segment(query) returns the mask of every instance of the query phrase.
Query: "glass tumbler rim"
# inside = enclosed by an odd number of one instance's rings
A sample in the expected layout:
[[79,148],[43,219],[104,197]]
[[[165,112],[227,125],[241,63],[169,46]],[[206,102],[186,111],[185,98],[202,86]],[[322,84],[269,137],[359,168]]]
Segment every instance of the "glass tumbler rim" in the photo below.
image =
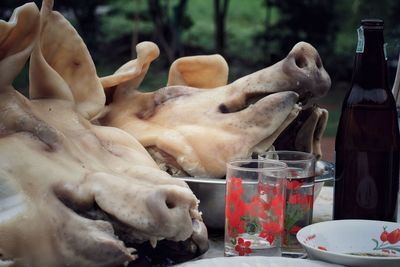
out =
[[[284,170],[288,168],[287,164],[279,160],[269,159],[233,159],[235,160],[228,161],[226,164],[227,168],[229,167],[237,170],[244,171],[253,172],[256,170],[254,169],[259,169],[259,171],[266,171],[264,170],[273,171],[279,171]],[[246,167],[235,165],[241,163],[272,163],[276,164],[275,166],[257,167],[257,168]]]
[[[259,158],[265,156],[269,154],[271,155],[275,154],[286,155],[294,154],[295,155],[301,155],[306,157],[302,159],[276,159],[277,161],[290,162],[299,162],[316,161],[316,157],[312,153],[300,151],[280,150],[276,150],[278,151],[268,151],[263,153],[259,155]],[[275,160],[273,159],[263,159],[266,160]]]

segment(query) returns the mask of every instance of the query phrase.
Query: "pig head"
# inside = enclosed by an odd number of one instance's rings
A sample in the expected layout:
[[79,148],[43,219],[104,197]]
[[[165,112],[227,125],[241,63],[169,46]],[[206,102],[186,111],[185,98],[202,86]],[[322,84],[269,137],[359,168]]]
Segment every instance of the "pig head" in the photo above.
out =
[[[0,266],[58,267],[63,266],[118,266],[136,259],[135,247],[147,242],[156,247],[158,241],[166,239],[172,242],[187,241],[190,252],[204,252],[207,248],[207,232],[197,208],[198,201],[186,184],[161,171],[142,145],[130,135],[117,128],[93,125],[90,120],[103,109],[105,98],[103,89],[85,45],[71,25],[57,12],[52,11],[52,1],[44,1],[40,12],[34,3],[17,8],[9,22],[0,21],[0,143]],[[30,55],[30,94],[32,99],[27,99],[13,88],[12,83]]]
[[302,107],[309,107],[319,98],[325,95],[330,87],[330,79],[322,64],[319,54],[310,44],[303,42],[296,44],[285,59],[271,66],[241,78],[227,85],[228,67],[224,59],[217,55],[188,57],[179,59],[172,64],[169,75],[168,86],[147,94],[137,90],[150,64],[159,54],[158,48],[154,43],[144,42],[137,46],[137,58],[121,67],[115,74],[100,79],[109,95],[109,102],[104,115],[100,120],[101,124],[113,126],[123,129],[133,135],[150,153],[162,169],[174,175],[183,176],[224,177],[226,162],[236,158],[248,158],[254,153],[260,153],[269,149],[280,134],[297,116]]

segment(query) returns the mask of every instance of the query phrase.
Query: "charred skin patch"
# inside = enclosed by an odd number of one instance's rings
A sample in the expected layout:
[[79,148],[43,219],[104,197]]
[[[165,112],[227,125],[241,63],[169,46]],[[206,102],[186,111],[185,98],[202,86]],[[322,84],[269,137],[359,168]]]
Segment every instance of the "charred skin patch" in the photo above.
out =
[[279,136],[274,143],[275,148],[279,150],[295,150],[313,153],[318,160],[322,155],[321,146],[320,142],[328,120],[328,111],[324,109],[320,108],[316,105],[312,106],[312,107],[302,110],[297,117]]
[[166,152],[160,149],[155,146],[149,146],[151,147],[146,147],[147,150],[156,162],[160,168],[168,173],[173,176],[188,176],[190,175],[186,172],[184,170],[178,163],[174,157]]
[[274,145],[277,150],[295,150],[295,146],[296,136],[298,132],[303,125],[304,121],[313,113],[312,108],[311,108],[304,110],[300,111],[299,115],[292,122],[279,136],[276,140],[275,139]]
[[219,105],[218,108],[221,113],[232,113],[241,111],[248,107],[250,105],[255,103],[261,99],[271,94],[269,93],[250,92],[252,93],[248,93],[241,95],[239,95],[236,97]]

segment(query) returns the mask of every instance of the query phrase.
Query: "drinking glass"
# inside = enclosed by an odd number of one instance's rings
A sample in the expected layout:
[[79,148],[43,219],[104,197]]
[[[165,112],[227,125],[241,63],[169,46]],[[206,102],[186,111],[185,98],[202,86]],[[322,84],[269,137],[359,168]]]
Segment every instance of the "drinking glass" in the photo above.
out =
[[284,198],[286,179],[287,167],[285,163],[273,160],[267,160],[248,159],[244,160],[237,160],[227,163],[226,186],[225,227],[225,237],[224,241],[225,249],[225,256],[243,256],[247,255],[268,256],[281,256],[285,197]]
[[303,250],[296,237],[297,232],[302,228],[312,223],[314,195],[315,169],[315,158],[313,154],[299,151],[271,151],[260,155],[259,159],[269,159],[278,160],[287,164],[288,167],[286,183],[286,195],[284,225],[283,248],[284,252],[302,252]]

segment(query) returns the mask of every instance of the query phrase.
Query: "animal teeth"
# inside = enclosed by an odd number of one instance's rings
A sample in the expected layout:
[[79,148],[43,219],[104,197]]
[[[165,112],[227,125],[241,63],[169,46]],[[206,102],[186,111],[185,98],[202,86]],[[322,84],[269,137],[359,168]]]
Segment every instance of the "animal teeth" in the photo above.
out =
[[127,248],[127,250],[129,254],[133,254],[137,252],[138,251],[134,248]]
[[149,241],[152,247],[155,248],[157,244],[157,239],[155,238],[150,238],[150,240]]

